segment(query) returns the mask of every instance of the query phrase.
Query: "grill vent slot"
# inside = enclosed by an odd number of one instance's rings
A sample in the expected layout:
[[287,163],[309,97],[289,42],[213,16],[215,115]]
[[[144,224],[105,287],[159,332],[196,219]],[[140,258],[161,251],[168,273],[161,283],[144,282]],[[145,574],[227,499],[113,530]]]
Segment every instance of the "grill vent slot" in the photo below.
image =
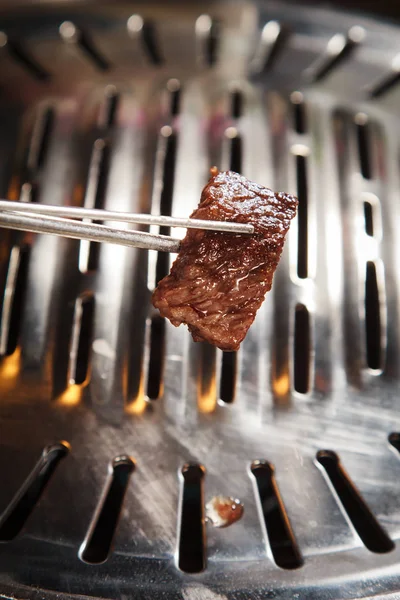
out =
[[306,307],[301,304],[297,304],[295,311],[294,342],[294,387],[297,392],[305,394],[309,391],[310,369],[310,350],[311,346],[310,337],[310,322],[309,313]]
[[365,232],[370,236],[374,237],[374,232],[373,211],[373,207],[371,203],[365,200],[363,204],[364,210],[365,228]]
[[294,128],[297,134],[305,134],[307,129],[307,123],[306,112],[303,98],[303,94],[297,91],[292,93],[290,97],[293,107],[293,112]]
[[150,349],[147,386],[147,395],[150,400],[155,400],[162,396],[163,390],[164,352],[165,354],[165,319],[160,316],[155,316],[151,319],[150,332]]
[[318,462],[323,468],[331,483],[350,520],[364,544],[371,552],[380,553],[390,552],[394,547],[394,544],[372,513],[359,492],[344,469],[338,456],[335,452],[328,450],[322,450],[317,453],[316,458]]
[[70,450],[70,445],[66,442],[61,442],[54,445],[46,447],[43,451],[42,455],[32,471],[0,518],[0,541],[11,541],[20,533],[39,500],[46,486],[50,480],[60,461],[67,455]]
[[400,80],[400,56],[398,53],[392,60],[391,70],[387,73],[369,88],[369,94],[371,98],[378,98],[388,93],[397,86]]
[[241,92],[237,90],[231,94],[231,115],[233,119],[237,119],[241,117],[243,113],[243,103],[244,101],[242,92]]
[[120,98],[114,86],[107,86],[104,99],[99,111],[98,122],[99,127],[103,129],[107,129],[111,127],[115,124],[115,120],[118,108]]
[[297,219],[298,225],[298,234],[297,273],[299,278],[303,279],[308,277],[308,194],[307,171],[307,159],[305,156],[297,155],[296,158],[297,185],[297,194],[299,202]]
[[280,23],[274,20],[271,20],[265,24],[262,30],[259,44],[252,62],[253,71],[261,75],[266,72],[272,69],[289,36],[289,31],[283,27]]
[[205,527],[204,494],[203,486],[205,474],[205,469],[202,465],[195,463],[190,463],[183,466],[181,473],[183,481],[181,503],[181,509],[179,533],[178,565],[181,570],[188,573],[198,573],[205,569],[206,564],[205,547]]
[[24,247],[14,246],[11,250],[1,313],[0,328],[0,356],[4,355],[9,356],[14,353],[18,345],[20,328],[22,323],[22,318],[24,306],[28,272],[30,249],[29,247]]
[[198,56],[200,64],[211,67],[217,62],[218,50],[220,34],[220,24],[218,21],[214,20],[207,14],[202,14],[196,21],[196,33],[198,48]]
[[258,460],[252,463],[251,467],[251,471],[255,479],[263,517],[268,537],[270,548],[276,564],[283,569],[295,569],[303,565],[303,560],[290,524],[289,519],[278,488],[275,477],[274,468],[268,461]]
[[152,64],[158,66],[163,63],[163,59],[160,50],[155,26],[153,22],[149,20],[144,20],[139,14],[134,14],[127,20],[127,27],[129,35],[134,38],[139,36],[145,53]]
[[110,465],[110,470],[108,478],[88,531],[87,535],[79,551],[79,556],[82,561],[92,564],[97,564],[105,562],[108,558],[118,523],[124,499],[131,475],[135,468],[135,461],[128,456],[123,455],[115,458]]
[[90,358],[94,320],[95,301],[93,295],[86,294],[77,299],[75,309],[70,355],[69,374],[69,383],[80,385],[85,383],[88,379]]
[[394,432],[390,434],[388,438],[389,443],[400,453],[400,433],[396,432]]
[[348,59],[364,38],[365,32],[363,28],[359,26],[353,26],[349,31],[347,36],[339,33],[334,35],[328,42],[325,52],[321,58],[317,59],[316,63],[309,68],[308,72],[311,76],[311,81],[320,81],[326,77],[336,68],[347,59]]
[[376,269],[374,262],[368,261],[366,267],[365,294],[365,326],[367,363],[369,368],[374,369],[380,369],[382,365],[381,329],[380,303]]
[[75,45],[90,62],[100,71],[107,71],[110,67],[108,62],[97,49],[87,33],[79,29],[75,24],[70,21],[66,21],[61,24],[59,29],[60,35],[63,41],[68,44]]
[[220,390],[220,399],[226,403],[231,403],[234,401],[235,393],[235,388],[237,373],[237,352],[223,352],[222,359],[221,373]]
[[19,41],[9,39],[6,33],[0,31],[0,51],[6,51],[15,62],[19,63],[31,76],[39,81],[44,82],[50,78],[50,74],[30,55]]
[[370,134],[368,121],[366,115],[359,113],[356,117],[356,130],[359,159],[360,169],[362,176],[366,179],[371,179],[372,175],[370,151]]
[[26,163],[28,174],[28,178],[34,177],[36,171],[43,166],[46,155],[55,116],[54,111],[50,106],[40,114],[36,120],[33,131]]

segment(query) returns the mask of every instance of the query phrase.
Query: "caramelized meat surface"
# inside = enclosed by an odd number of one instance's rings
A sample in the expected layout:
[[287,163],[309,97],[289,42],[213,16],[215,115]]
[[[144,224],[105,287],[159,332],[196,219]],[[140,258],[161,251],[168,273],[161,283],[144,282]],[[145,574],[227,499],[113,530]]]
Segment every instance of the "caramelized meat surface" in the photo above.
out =
[[286,233],[295,214],[298,201],[294,196],[283,193],[275,193],[231,171],[218,173],[217,169],[213,168],[211,178],[203,190],[199,207],[192,213],[191,218],[252,223],[255,231],[253,235],[241,235],[190,229],[182,242],[179,254],[172,266],[170,274],[160,281],[153,295],[153,305],[176,326],[186,323],[195,341],[207,341],[225,351],[237,351],[272,284],[272,279],[280,258]]

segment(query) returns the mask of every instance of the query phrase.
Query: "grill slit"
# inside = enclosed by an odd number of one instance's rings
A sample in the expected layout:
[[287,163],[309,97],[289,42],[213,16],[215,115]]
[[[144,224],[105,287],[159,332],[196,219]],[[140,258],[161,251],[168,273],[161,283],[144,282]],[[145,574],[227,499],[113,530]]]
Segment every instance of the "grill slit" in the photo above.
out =
[[147,388],[147,395],[150,400],[155,400],[161,397],[163,392],[163,375],[164,367],[165,345],[165,320],[163,317],[156,315],[151,319],[150,332],[150,349],[148,373]]
[[183,482],[182,489],[181,510],[179,528],[178,564],[179,569],[187,573],[197,573],[203,571],[206,565],[205,546],[205,524],[204,493],[203,486],[205,473],[205,469],[202,465],[195,463],[189,463],[184,465],[181,471]]
[[370,139],[369,126],[366,121],[363,123],[356,123],[356,128],[357,142],[359,158],[360,169],[362,176],[366,179],[371,179],[372,175],[371,163],[370,150]]
[[261,75],[272,68],[289,37],[289,31],[278,22],[273,20],[265,24],[262,30],[260,42],[253,61],[253,70],[257,73]]
[[306,112],[304,103],[303,98],[303,94],[300,92],[293,92],[291,95],[291,100],[293,108],[293,112],[294,128],[297,134],[305,134],[307,129],[307,123]]
[[111,85],[110,88],[106,89],[105,96],[104,100],[101,106],[99,113],[98,124],[100,128],[106,129],[112,127],[114,124],[120,97],[114,88]]
[[68,368],[69,375],[68,379],[70,384],[82,385],[86,382],[88,378],[92,340],[94,322],[95,300],[93,295],[86,294],[77,299],[75,309],[71,345],[69,370]]
[[237,119],[241,117],[243,113],[243,108],[244,100],[243,95],[241,91],[235,90],[231,95],[231,114],[232,118]]
[[365,230],[367,234],[368,235],[373,237],[374,235],[373,211],[373,207],[371,203],[367,201],[364,201],[363,206],[364,210]]
[[388,437],[388,440],[391,445],[400,453],[400,433],[396,432],[392,432]]
[[308,277],[308,194],[307,171],[307,161],[306,157],[297,154],[296,159],[297,185],[298,207],[297,219],[298,227],[297,262],[297,273],[299,278],[303,279]]
[[[108,143],[102,139],[97,139],[94,144],[90,161],[88,177],[84,201],[84,208],[93,208],[100,209],[104,208],[108,176],[110,157],[110,149]],[[100,248],[100,244],[82,240],[80,243],[79,260],[79,270],[84,273],[98,269]]]
[[22,321],[22,317],[25,301],[25,296],[29,263],[30,251],[30,247],[24,247],[14,246],[11,251],[10,255],[8,271],[6,279],[4,295],[1,313],[0,328],[0,356],[4,355],[9,356],[14,353],[18,345],[20,329]]
[[26,163],[29,176],[32,177],[38,169],[42,167],[43,165],[46,154],[55,117],[54,110],[50,107],[45,110],[42,113],[36,120],[33,131]]
[[79,556],[82,561],[92,564],[97,564],[105,562],[109,555],[117,527],[124,499],[131,475],[135,468],[135,463],[133,459],[128,456],[123,455],[115,458],[109,468],[110,472],[105,485],[91,523],[84,541],[79,551]]
[[336,34],[329,40],[325,52],[322,57],[317,59],[315,65],[310,67],[311,79],[316,82],[323,79],[342,63],[349,58],[363,38],[364,34],[363,29],[357,26],[355,26],[349,30],[348,35]]
[[391,91],[395,87],[397,86],[400,81],[400,70],[395,70],[392,72],[390,72],[385,75],[376,83],[369,89],[369,94],[372,99],[381,97]]
[[158,42],[156,34],[156,30],[154,24],[150,21],[144,21],[142,29],[142,40],[143,46],[149,58],[154,65],[161,65],[163,61],[160,51]]
[[305,394],[309,391],[310,367],[310,322],[309,313],[306,307],[301,304],[297,304],[295,311],[294,340],[294,387],[297,392]]
[[339,457],[335,452],[328,450],[322,450],[317,453],[316,459],[323,468],[331,483],[350,520],[364,544],[371,552],[380,553],[390,552],[394,547],[394,544],[386,532],[379,523],[369,508],[342,465]]
[[266,461],[262,460],[257,460],[252,463],[251,470],[255,480],[262,511],[263,518],[265,525],[271,550],[275,563],[280,567],[284,569],[294,569],[299,568],[304,563],[293,532],[290,523],[275,477],[274,467]]
[[13,499],[0,518],[0,541],[4,542],[13,540],[20,533],[39,500],[45,488],[49,482],[59,463],[69,453],[70,447],[67,442],[60,442],[44,449],[41,457]]
[[45,69],[31,56],[29,54],[17,40],[13,40],[7,39],[6,47],[10,56],[18,63],[32,76],[39,81],[44,82],[50,78],[50,73]]
[[381,343],[381,327],[380,304],[379,293],[376,269],[374,262],[368,261],[366,267],[365,294],[365,326],[367,363],[369,368],[374,369],[380,369],[382,360]]
[[[162,188],[160,196],[160,214],[170,216],[172,208],[176,159],[177,145],[177,134],[172,132],[166,139],[166,144],[162,178]],[[156,284],[169,273],[169,254],[165,252],[159,252],[157,256],[156,271]],[[162,226],[158,229],[161,235],[170,235],[170,228]]]

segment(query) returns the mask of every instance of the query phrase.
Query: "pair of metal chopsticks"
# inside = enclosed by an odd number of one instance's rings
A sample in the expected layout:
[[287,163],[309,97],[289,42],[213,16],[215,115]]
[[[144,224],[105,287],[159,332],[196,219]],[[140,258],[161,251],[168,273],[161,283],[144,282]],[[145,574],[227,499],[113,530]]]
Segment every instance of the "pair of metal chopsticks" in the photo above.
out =
[[106,242],[158,251],[173,252],[178,252],[181,240],[169,236],[125,229],[120,229],[98,224],[90,221],[113,221],[169,227],[193,228],[237,234],[251,234],[255,231],[252,225],[230,222],[190,219],[110,211],[99,209],[91,209],[16,202],[5,200],[0,200],[0,228],[5,228],[36,233],[46,233],[71,238],[99,242]]

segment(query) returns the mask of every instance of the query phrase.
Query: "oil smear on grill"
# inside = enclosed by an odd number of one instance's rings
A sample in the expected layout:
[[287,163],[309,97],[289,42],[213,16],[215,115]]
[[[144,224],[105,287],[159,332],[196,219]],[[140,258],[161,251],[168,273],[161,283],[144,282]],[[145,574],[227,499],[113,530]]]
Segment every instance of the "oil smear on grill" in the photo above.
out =
[[288,516],[280,494],[278,486],[275,478],[274,467],[266,461],[262,460],[255,460],[251,466],[251,472],[255,481],[263,520],[265,525],[269,546],[274,560],[277,565],[284,569],[295,569],[303,565],[303,559],[290,524]]
[[204,501],[204,493],[203,486],[205,474],[205,469],[202,465],[195,463],[186,463],[181,470],[181,490],[180,511],[178,529],[178,552],[177,561],[179,569],[187,573],[198,573],[204,570],[206,565],[206,541]]
[[84,541],[81,546],[79,552],[79,556],[82,561],[92,564],[97,564],[105,562],[109,556],[120,516],[124,499],[131,475],[135,468],[135,461],[129,456],[123,455],[115,458],[109,466],[109,474],[107,480]]
[[347,514],[349,519],[354,527],[365,546],[372,552],[379,553],[389,552],[394,548],[394,544],[386,532],[379,523],[367,505],[342,465],[339,457],[335,452],[328,450],[322,450],[317,453],[316,458],[317,462],[321,466],[334,489],[338,498]]
[[25,481],[22,485],[9,505],[0,517],[0,541],[4,542],[13,540],[20,533],[32,512],[39,501],[41,496],[60,462],[70,452],[70,447],[68,443],[63,441],[48,447],[44,449],[41,457]]

